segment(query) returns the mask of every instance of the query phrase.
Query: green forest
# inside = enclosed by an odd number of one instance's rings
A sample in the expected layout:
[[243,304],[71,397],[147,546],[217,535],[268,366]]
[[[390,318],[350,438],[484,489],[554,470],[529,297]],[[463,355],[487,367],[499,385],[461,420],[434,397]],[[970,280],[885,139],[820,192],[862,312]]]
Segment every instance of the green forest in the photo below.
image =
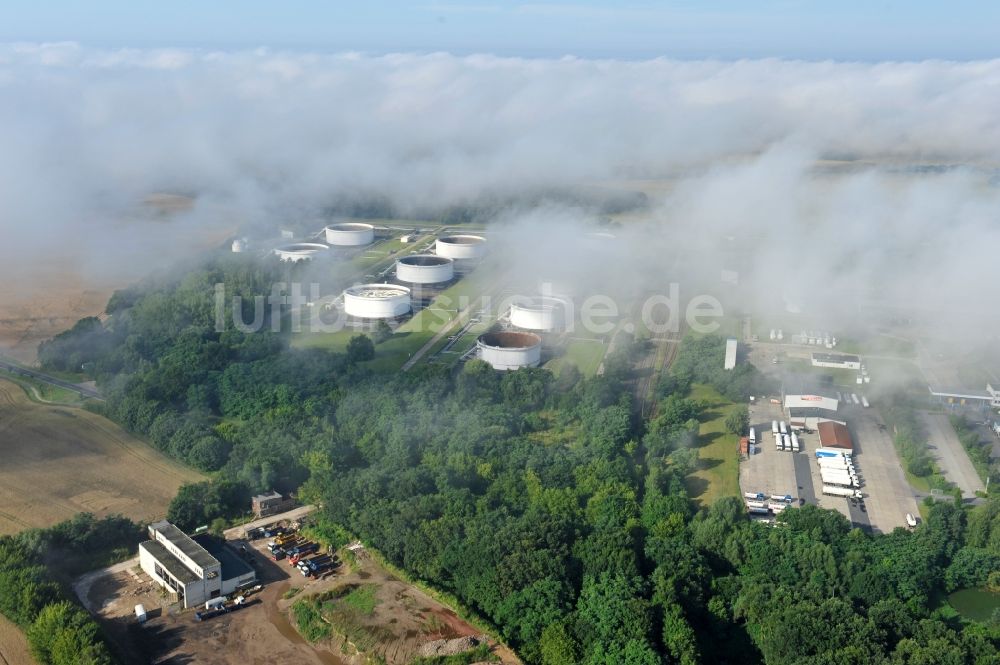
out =
[[[569,364],[556,375],[539,368],[499,374],[478,360],[457,368],[423,366],[394,376],[369,372],[364,355],[293,349],[285,333],[215,332],[213,306],[214,284],[246,296],[267,292],[283,276],[276,265],[228,255],[172,277],[144,283],[111,298],[106,324],[89,318],[41,347],[44,367],[92,374],[108,398],[101,411],[171,456],[212,474],[212,482],[183,488],[169,516],[185,529],[243,512],[249,493],[275,488],[321,504],[324,519],[379,550],[392,564],[454,596],[495,629],[528,663],[641,665],[666,663],[871,664],[998,663],[1000,619],[985,623],[962,622],[942,601],[949,590],[1000,584],[1000,499],[969,509],[949,501],[930,504],[925,522],[915,531],[872,536],[853,528],[841,514],[809,506],[785,511],[776,527],[750,521],[739,497],[726,497],[697,512],[684,487],[698,455],[691,447],[702,405],[689,394],[694,383],[707,383],[731,400],[743,400],[761,379],[750,369],[721,373],[724,340],[714,336],[686,339],[668,375],[658,383],[659,407],[651,421],[638,420],[628,380],[636,343],[619,345],[601,377],[584,377]],[[38,620],[39,611],[28,610],[17,623]]]

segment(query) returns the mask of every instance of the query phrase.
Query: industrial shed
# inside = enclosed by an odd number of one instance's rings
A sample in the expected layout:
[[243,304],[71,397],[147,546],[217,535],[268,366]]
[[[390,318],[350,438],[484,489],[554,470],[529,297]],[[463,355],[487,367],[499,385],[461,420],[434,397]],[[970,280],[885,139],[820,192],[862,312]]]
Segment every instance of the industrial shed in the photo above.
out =
[[[197,542],[172,524],[164,520],[150,525],[148,530],[151,539],[139,545],[140,567],[155,581],[175,596],[184,608],[194,607],[214,598],[227,595],[239,588],[256,580],[255,572],[231,552],[226,551],[224,545],[217,545],[206,538],[199,536],[201,542]],[[213,553],[206,549],[206,544],[213,548]]]
[[829,447],[840,448],[848,450],[853,450],[853,442],[849,431],[847,427],[839,422],[827,420],[819,422],[817,428],[821,446],[829,448]]

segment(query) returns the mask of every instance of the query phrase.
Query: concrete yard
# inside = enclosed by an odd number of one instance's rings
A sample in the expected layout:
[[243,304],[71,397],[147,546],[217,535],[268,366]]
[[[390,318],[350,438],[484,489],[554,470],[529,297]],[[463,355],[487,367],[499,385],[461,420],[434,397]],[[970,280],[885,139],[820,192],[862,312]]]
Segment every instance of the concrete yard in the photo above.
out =
[[922,412],[921,417],[927,432],[929,451],[946,479],[961,488],[963,498],[968,499],[975,498],[976,492],[985,492],[985,486],[961,444],[955,431],[948,419],[948,415]]
[[790,452],[776,451],[774,437],[771,431],[772,420],[782,420],[783,416],[780,407],[759,399],[758,403],[749,407],[751,427],[756,428],[758,443],[758,453],[740,463],[740,484],[741,492],[762,492],[769,496],[790,494],[794,497],[800,497],[799,484],[796,479],[795,465],[793,458],[797,454]]
[[874,532],[888,533],[897,527],[906,527],[906,514],[919,515],[917,502],[912,489],[908,483],[891,438],[876,410],[853,407],[848,412],[848,423],[855,445],[855,460],[863,485],[861,489],[864,495],[869,519]]

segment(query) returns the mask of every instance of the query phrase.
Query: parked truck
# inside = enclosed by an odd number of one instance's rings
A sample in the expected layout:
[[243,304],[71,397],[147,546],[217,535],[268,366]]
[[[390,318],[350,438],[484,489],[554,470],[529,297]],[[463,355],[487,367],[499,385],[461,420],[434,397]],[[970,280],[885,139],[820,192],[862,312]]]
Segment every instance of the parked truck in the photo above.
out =
[[869,408],[870,404],[866,396],[862,396],[861,399],[862,406],[865,408]]
[[838,448],[820,447],[815,450],[816,457],[851,457],[852,455],[851,451]]
[[771,429],[772,429],[772,433],[776,435],[777,434],[779,433],[778,421],[773,419]]
[[822,468],[840,468],[847,469],[851,464],[845,457],[839,456],[834,457],[817,457],[817,464]]
[[753,500],[762,500],[766,498],[765,494],[761,492],[745,492],[744,495],[745,498]]
[[800,452],[800,446],[798,438],[794,431],[791,434],[791,443],[793,452]]
[[749,430],[749,442],[752,444],[756,444],[756,433],[755,428],[751,427]]
[[794,499],[791,495],[785,494],[787,495],[771,495],[770,499],[774,501],[779,501],[784,503],[789,504],[793,503]]
[[759,501],[747,500],[746,504],[748,508],[766,508],[767,504],[763,501]]
[[824,484],[822,490],[823,495],[837,496],[849,498],[861,499],[863,496],[861,492],[855,489],[832,486]]
[[788,431],[787,428],[785,421],[784,422],[783,420],[779,422],[779,426],[780,432],[782,435],[786,435]]

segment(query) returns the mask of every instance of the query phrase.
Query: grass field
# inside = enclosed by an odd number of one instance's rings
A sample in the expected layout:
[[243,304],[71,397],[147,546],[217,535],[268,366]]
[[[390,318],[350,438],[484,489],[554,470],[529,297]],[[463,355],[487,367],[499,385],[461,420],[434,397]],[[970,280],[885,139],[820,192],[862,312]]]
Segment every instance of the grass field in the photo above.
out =
[[20,385],[0,379],[0,505],[0,534],[15,533],[26,528],[47,527],[81,512],[91,512],[98,516],[119,513],[141,521],[162,517],[181,483],[204,479],[201,474],[175,463],[105,418],[81,409],[31,402]]
[[33,378],[13,374],[5,370],[0,369],[0,378],[16,383],[23,388],[32,400],[44,403],[54,403],[63,405],[78,406],[82,404],[84,399],[80,394],[74,391],[37,380]]
[[573,363],[584,376],[594,376],[607,350],[607,345],[598,341],[580,340],[574,340],[567,343],[563,354],[547,362],[545,367],[557,375],[563,366]]
[[702,506],[707,506],[722,496],[739,496],[739,479],[737,441],[735,436],[726,432],[724,421],[730,412],[742,406],[730,402],[709,386],[701,384],[694,384],[691,397],[702,401],[708,405],[701,418],[697,445],[698,455],[698,469],[687,478],[689,495]]

